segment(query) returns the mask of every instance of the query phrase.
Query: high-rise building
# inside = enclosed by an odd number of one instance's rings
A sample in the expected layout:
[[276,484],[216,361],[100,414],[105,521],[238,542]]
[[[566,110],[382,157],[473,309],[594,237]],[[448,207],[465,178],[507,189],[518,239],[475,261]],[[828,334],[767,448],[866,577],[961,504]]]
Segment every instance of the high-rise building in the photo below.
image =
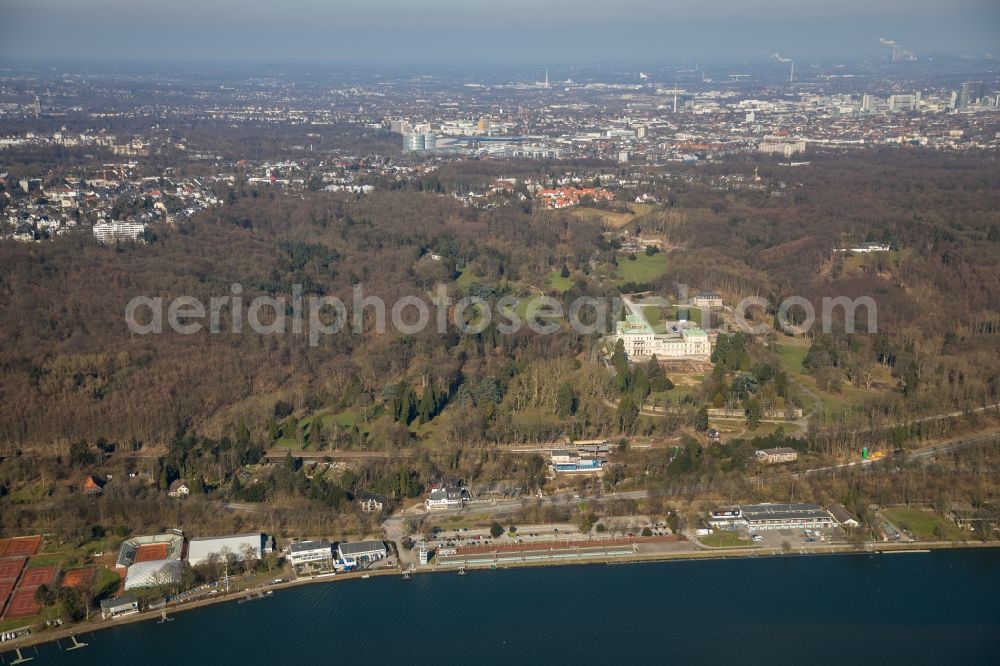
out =
[[424,149],[425,145],[425,138],[424,134],[418,133],[409,133],[403,135],[403,150],[406,152],[420,151]]
[[874,97],[869,94],[864,94],[862,97],[861,107],[861,111],[867,113],[874,111],[876,102]]
[[102,243],[112,243],[122,241],[139,241],[149,227],[144,223],[139,223],[119,221],[111,221],[109,222],[99,222],[93,226],[92,231],[95,238]]
[[898,112],[907,112],[915,110],[917,105],[917,97],[912,94],[899,94],[891,95],[888,100],[889,111],[893,113]]
[[431,151],[436,149],[436,134],[433,132],[425,132],[423,135],[423,149]]
[[971,106],[975,103],[975,86],[977,85],[970,81],[966,81],[961,84],[958,93],[955,105],[957,109],[965,109]]

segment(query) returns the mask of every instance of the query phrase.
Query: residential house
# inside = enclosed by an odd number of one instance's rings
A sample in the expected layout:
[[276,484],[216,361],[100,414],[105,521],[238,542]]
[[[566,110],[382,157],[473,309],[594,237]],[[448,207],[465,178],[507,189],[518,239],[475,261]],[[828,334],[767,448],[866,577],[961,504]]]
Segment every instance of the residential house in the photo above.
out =
[[841,526],[847,528],[856,528],[860,526],[860,521],[842,504],[834,504],[829,507],[828,511]]
[[777,447],[774,448],[756,451],[755,456],[758,461],[767,464],[785,463],[797,460],[797,452],[793,449],[789,447]]
[[88,475],[83,483],[83,489],[86,494],[91,495],[100,495],[103,491],[103,484],[92,475]]
[[188,483],[180,478],[170,483],[168,490],[168,497],[184,498],[190,495],[190,487]]
[[467,493],[465,489],[457,486],[449,485],[442,485],[431,490],[425,504],[427,509],[437,509],[460,508],[464,503],[467,498]]
[[366,513],[375,513],[383,511],[385,507],[385,499],[383,496],[374,494],[363,494],[360,498],[360,506],[362,511]]

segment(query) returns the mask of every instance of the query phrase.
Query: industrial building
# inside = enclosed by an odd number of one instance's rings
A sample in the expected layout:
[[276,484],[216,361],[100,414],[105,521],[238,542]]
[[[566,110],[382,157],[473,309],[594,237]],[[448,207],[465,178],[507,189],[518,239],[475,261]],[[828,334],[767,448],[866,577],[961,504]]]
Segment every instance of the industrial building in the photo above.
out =
[[750,532],[787,529],[808,529],[836,527],[836,523],[831,515],[817,504],[807,503],[764,503],[752,505],[741,506],[740,510]]
[[189,540],[188,549],[188,561],[193,566],[206,562],[214,555],[220,557],[231,556],[240,561],[249,556],[258,561],[267,550],[267,535],[257,532],[245,534],[217,537],[211,537],[193,538]]
[[816,504],[808,503],[764,503],[760,504],[727,507],[721,507],[711,512],[707,522],[713,529],[734,530],[745,530],[752,533],[762,531],[793,529],[812,529],[836,527],[837,523],[831,514]]

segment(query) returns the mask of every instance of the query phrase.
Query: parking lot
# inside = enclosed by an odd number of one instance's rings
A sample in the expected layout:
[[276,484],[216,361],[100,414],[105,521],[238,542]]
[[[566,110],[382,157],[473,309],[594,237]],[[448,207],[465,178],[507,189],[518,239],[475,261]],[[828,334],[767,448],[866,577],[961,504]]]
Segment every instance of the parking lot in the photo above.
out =
[[763,548],[773,549],[810,550],[820,551],[832,544],[838,544],[847,543],[846,534],[839,528],[829,528],[825,529],[797,529],[765,530],[756,533],[753,543]]

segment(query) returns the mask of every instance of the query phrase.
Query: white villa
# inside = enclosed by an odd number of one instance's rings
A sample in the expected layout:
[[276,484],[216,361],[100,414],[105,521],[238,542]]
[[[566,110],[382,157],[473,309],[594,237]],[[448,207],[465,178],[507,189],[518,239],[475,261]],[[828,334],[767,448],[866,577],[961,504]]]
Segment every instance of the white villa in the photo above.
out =
[[617,323],[616,332],[616,340],[623,340],[625,355],[631,360],[655,355],[659,359],[678,359],[709,360],[711,353],[711,345],[708,335],[704,330],[694,327],[675,327],[673,332],[662,334],[655,333],[652,328],[642,317],[630,313],[625,320]]

